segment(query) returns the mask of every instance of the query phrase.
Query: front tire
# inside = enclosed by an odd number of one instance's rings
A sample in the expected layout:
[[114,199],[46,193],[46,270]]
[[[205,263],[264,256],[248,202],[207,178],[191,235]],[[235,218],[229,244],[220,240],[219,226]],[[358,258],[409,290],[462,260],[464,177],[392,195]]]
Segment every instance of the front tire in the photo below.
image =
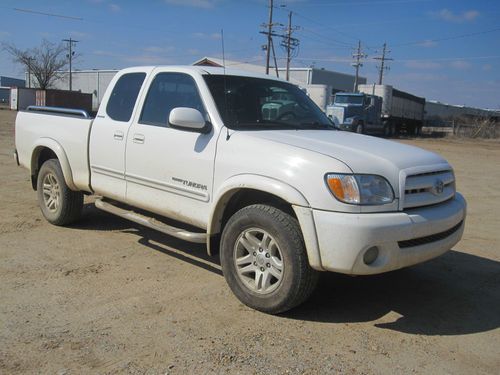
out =
[[83,193],[70,190],[65,181],[59,161],[56,159],[51,159],[44,162],[39,172],[37,182],[37,193],[39,205],[43,215],[51,224],[62,226],[70,224],[74,222],[80,218],[83,205]]
[[361,121],[356,127],[355,132],[359,134],[364,134],[365,130],[364,132],[364,125]]
[[276,314],[289,310],[305,301],[313,291],[317,283],[319,273],[312,269],[309,265],[299,224],[295,218],[279,209],[268,205],[256,204],[241,209],[230,218],[223,231],[221,241],[221,264],[225,278],[232,291],[241,302],[254,309],[267,313]]

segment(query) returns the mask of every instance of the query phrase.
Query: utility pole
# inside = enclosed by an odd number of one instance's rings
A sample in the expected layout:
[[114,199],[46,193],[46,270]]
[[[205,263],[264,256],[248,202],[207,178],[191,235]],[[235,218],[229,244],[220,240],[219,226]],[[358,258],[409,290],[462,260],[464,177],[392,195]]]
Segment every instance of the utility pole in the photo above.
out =
[[274,8],[273,0],[269,0],[269,19],[267,27],[268,27],[267,36],[267,40],[266,61],[266,73],[268,76],[269,72],[270,57],[272,38],[272,32],[273,24],[272,20],[273,16],[273,6]]
[[31,62],[35,59],[32,57],[27,57],[26,60],[27,58],[28,74],[28,88],[31,88]]
[[383,81],[384,72],[385,70],[389,70],[389,67],[385,65],[385,62],[394,60],[394,59],[386,57],[386,55],[391,52],[387,49],[387,45],[385,42],[383,46],[382,56],[380,56],[374,57],[375,60],[379,60],[381,61],[380,66],[376,67],[379,69],[379,80],[378,84],[381,85]]
[[286,31],[286,36],[283,41],[281,45],[285,48],[287,53],[286,72],[286,80],[289,81],[290,64],[292,57],[292,52],[297,48],[299,44],[299,40],[296,38],[292,38],[292,32],[296,29],[292,28],[292,18],[293,12],[289,10],[288,19],[288,28],[284,31]]
[[355,60],[351,65],[356,68],[355,69],[355,78],[353,92],[357,92],[357,89],[359,77],[359,68],[363,66],[361,59],[363,59],[367,57],[367,55],[362,52],[361,47],[361,41],[358,41],[358,46],[356,52],[352,55]]
[[276,75],[279,79],[279,73],[277,64],[277,60],[275,51],[274,44],[273,40],[271,38],[271,45],[272,49],[273,57],[275,68]]
[[73,47],[73,43],[77,43],[80,41],[74,40],[70,37],[69,39],[63,39],[63,41],[68,43],[69,48],[69,52],[67,55],[67,56],[69,59],[69,91],[72,91],[72,60],[75,53],[74,54]]
[[272,37],[274,36],[279,37],[283,37],[283,35],[280,35],[273,32],[273,27],[281,24],[277,23],[276,24],[272,22],[273,12],[273,6],[274,8],[273,0],[269,0],[269,9],[270,7],[269,16],[269,22],[266,24],[262,24],[266,31],[260,31],[260,33],[267,36],[267,47],[265,44],[262,48],[266,50],[266,74],[269,74],[270,68],[270,63],[271,53],[272,51],[276,71],[276,75],[279,76],[278,71],[277,60],[275,52],[274,45]]

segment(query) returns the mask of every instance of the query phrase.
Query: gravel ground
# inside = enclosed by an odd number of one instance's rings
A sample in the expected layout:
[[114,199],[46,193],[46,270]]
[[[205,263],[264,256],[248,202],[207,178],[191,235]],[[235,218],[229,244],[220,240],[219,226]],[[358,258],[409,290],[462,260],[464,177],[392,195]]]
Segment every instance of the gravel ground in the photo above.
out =
[[28,172],[16,166],[12,157],[14,112],[0,110],[0,189],[2,205],[0,209],[0,374],[40,373],[69,374],[88,373],[111,374],[321,374],[326,373],[371,374],[401,373],[498,374],[500,362],[500,146],[498,142],[425,139],[401,141],[441,153],[454,165],[460,190],[468,199],[469,211],[464,239],[451,251],[439,258],[418,266],[382,275],[357,278],[323,273],[318,289],[306,304],[281,316],[270,316],[248,309],[234,298],[221,275],[218,259],[206,257],[203,247],[175,240],[96,210],[88,200],[82,221],[68,229],[52,226],[43,219],[30,186]]

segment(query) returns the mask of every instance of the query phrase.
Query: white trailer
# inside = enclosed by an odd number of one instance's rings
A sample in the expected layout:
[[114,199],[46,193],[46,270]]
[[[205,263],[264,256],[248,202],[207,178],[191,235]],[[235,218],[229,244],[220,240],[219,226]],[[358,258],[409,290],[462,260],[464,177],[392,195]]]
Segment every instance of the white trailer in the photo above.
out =
[[396,89],[389,85],[364,84],[358,86],[358,90],[363,93],[378,96],[382,98],[382,105],[381,118],[383,122],[391,126],[397,132],[402,129],[406,129],[409,133],[418,134],[423,124],[425,103],[425,99]]
[[330,104],[331,99],[332,95],[332,87],[327,85],[321,84],[309,84],[304,87],[306,91],[308,96],[313,100],[318,107],[325,111],[328,104]]

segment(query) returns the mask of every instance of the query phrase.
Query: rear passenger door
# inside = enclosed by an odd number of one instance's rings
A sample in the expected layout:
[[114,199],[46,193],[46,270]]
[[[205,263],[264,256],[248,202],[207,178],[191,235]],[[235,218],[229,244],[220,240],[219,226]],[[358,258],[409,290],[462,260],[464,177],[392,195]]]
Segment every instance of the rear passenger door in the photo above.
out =
[[91,174],[91,185],[96,194],[122,201],[126,199],[125,164],[125,153],[127,133],[132,121],[132,117],[140,91],[146,76],[146,72],[130,72],[122,75],[111,82],[113,89],[106,101],[102,103],[96,117],[93,122],[90,137],[89,154]]
[[169,114],[174,108],[185,107],[197,109],[209,120],[198,86],[203,83],[201,76],[197,77],[186,73],[159,71],[153,77],[147,93],[141,103],[141,111],[137,113],[129,132],[126,155],[127,202],[150,211],[204,228],[208,219],[209,202],[212,183],[216,139],[213,129],[207,134],[184,129],[174,128],[168,123]]

